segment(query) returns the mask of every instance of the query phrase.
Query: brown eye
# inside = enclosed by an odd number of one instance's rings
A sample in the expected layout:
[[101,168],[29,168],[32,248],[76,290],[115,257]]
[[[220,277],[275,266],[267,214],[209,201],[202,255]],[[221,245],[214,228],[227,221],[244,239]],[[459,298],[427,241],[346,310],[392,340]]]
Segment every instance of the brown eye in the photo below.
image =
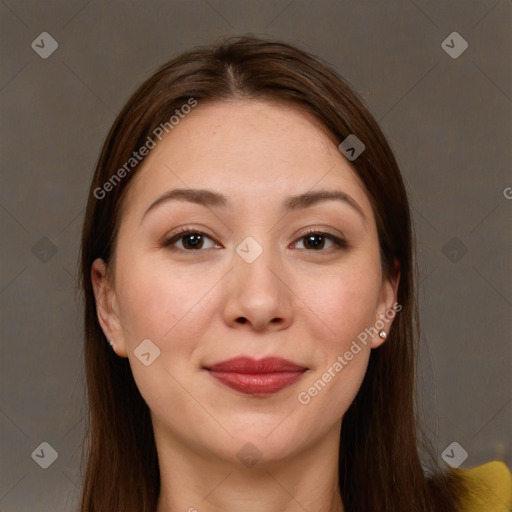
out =
[[311,235],[307,235],[304,239],[305,243],[304,244],[306,248],[321,249],[323,249],[325,245],[326,237],[323,236],[318,234],[315,234]]
[[337,248],[345,248],[349,245],[343,240],[336,236],[331,234],[318,231],[311,231],[304,235],[299,239],[304,241],[303,245],[305,249],[311,249],[314,251],[321,251],[326,248],[325,245],[327,239],[332,245],[327,247],[327,249],[334,247]]
[[[210,247],[205,247],[206,240],[214,241],[209,236],[202,232],[189,230],[185,230],[167,240],[162,245],[171,249],[179,249],[190,252],[191,251],[198,250]],[[181,246],[176,244],[181,241]],[[211,247],[215,247],[215,243],[213,243]]]
[[184,248],[189,249],[201,249],[204,243],[204,235],[200,234],[193,233],[185,235],[180,237],[183,241]]

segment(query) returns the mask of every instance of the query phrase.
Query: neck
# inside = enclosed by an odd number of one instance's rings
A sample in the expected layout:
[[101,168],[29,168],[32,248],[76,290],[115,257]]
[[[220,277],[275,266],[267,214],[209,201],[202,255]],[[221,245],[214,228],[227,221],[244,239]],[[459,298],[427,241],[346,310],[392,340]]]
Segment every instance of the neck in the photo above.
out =
[[246,467],[237,460],[221,460],[203,450],[192,450],[167,435],[165,441],[155,428],[155,436],[159,457],[161,484],[157,512],[262,512],[333,512],[344,512],[338,481],[339,424],[329,435],[321,440],[318,445],[309,447],[306,451],[288,456],[280,460],[266,461],[262,459],[250,467]]

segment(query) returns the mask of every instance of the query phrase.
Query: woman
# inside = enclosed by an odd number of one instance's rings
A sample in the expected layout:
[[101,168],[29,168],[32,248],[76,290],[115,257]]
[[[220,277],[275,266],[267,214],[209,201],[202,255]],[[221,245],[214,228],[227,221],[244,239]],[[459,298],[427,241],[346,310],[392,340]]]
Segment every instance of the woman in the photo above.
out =
[[414,361],[418,332],[413,239],[407,195],[395,158],[376,122],[353,90],[321,60],[288,44],[241,37],[185,53],[160,68],[129,99],[107,137],[94,174],[83,228],[81,278],[85,299],[85,356],[90,410],[89,445],[81,508],[83,512],[267,511],[398,512],[509,510],[512,494],[508,469],[498,462],[477,469],[480,473],[440,468],[417,424],[414,401]]

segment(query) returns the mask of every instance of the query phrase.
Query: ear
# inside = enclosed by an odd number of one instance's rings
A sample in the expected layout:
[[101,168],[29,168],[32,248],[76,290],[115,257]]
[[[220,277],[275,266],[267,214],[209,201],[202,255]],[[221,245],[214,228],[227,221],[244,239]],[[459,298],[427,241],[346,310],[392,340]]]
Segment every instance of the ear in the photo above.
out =
[[108,341],[113,341],[112,347],[118,356],[127,357],[126,345],[123,331],[119,317],[119,310],[114,289],[105,262],[98,258],[93,263],[91,269],[91,279],[95,297],[97,314],[99,323]]
[[[402,305],[398,304],[397,299],[397,295],[401,272],[398,260],[395,260],[394,267],[392,275],[389,279],[384,277],[382,283],[380,297],[376,312],[375,325],[379,332],[384,330],[388,336],[396,314],[402,309]],[[377,334],[372,340],[371,347],[376,348],[386,341]]]

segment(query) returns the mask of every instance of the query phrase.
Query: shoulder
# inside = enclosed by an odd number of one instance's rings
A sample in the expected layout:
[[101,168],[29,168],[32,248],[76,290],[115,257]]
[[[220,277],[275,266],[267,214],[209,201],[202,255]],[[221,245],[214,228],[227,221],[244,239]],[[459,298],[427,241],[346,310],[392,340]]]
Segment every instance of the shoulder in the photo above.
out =
[[494,461],[468,469],[452,469],[463,477],[467,484],[468,490],[468,494],[465,499],[462,512],[508,512],[512,510],[512,476],[510,471],[504,463],[499,461]]

